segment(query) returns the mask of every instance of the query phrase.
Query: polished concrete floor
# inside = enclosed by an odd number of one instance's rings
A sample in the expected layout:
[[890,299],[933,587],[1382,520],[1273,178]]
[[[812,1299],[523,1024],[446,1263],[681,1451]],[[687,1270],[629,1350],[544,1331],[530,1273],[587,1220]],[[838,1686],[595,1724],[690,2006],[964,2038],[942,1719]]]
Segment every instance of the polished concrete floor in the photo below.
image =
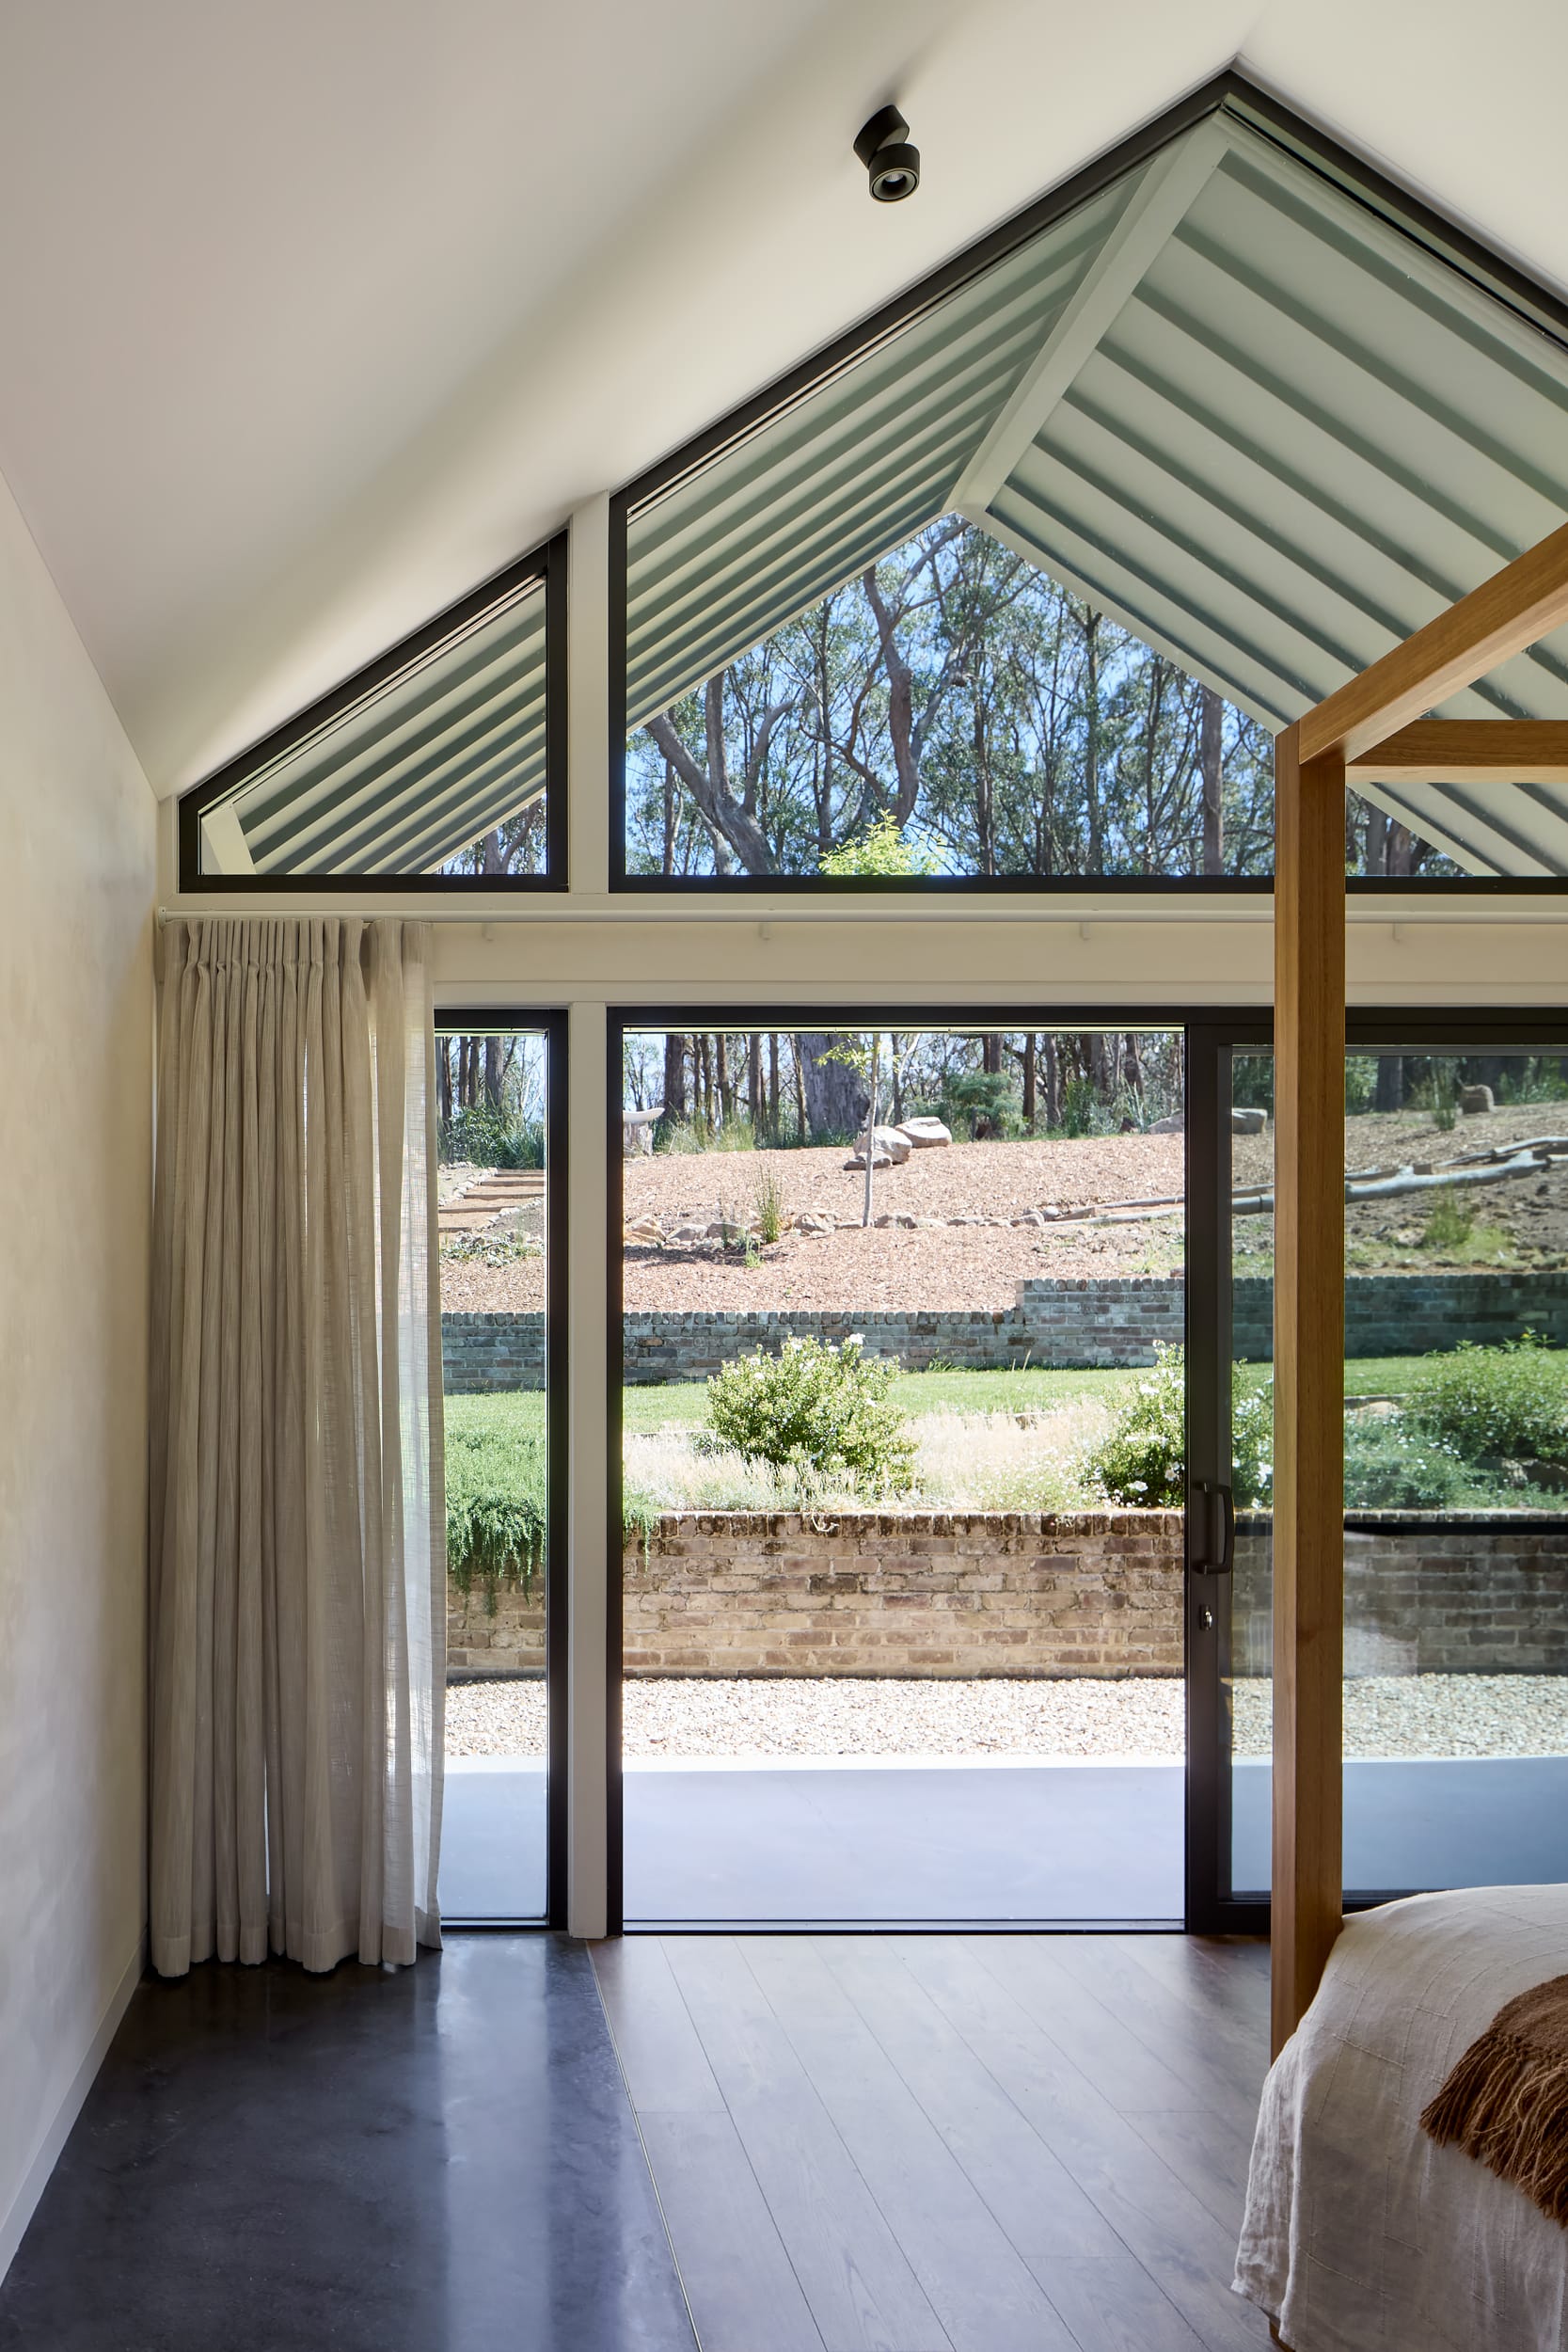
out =
[[465,1936],[403,1972],[346,1965],[321,1979],[281,1963],[252,1969],[204,1965],[178,1983],[141,1985],[0,2293],[0,2347],[65,2352],[694,2352],[691,2324],[585,1947],[540,1934]]
[[141,1986],[0,2295],[0,2346],[38,2352],[1262,2352],[1268,2330],[1227,2289],[1266,2040],[1267,1962],[1260,1945],[1164,1936],[645,1936],[587,1949],[548,1935],[467,1933],[409,1970],[201,1967],[180,1984]]

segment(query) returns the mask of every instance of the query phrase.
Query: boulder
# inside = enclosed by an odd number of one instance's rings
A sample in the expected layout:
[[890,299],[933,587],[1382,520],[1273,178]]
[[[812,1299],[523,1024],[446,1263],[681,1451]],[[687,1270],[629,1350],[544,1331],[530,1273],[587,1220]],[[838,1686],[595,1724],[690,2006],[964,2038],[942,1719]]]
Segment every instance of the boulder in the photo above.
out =
[[1148,1130],[1148,1133],[1158,1135],[1184,1133],[1184,1117],[1180,1114],[1173,1114],[1153,1121]]
[[1465,1085],[1460,1089],[1457,1107],[1465,1116],[1488,1115],[1495,1109],[1495,1100],[1492,1089],[1484,1085]]
[[[874,1167],[904,1164],[911,1156],[912,1144],[898,1129],[879,1125],[873,1131]],[[863,1141],[846,1163],[847,1168],[864,1168]]]
[[815,1235],[829,1233],[836,1230],[834,1218],[807,1211],[801,1214],[793,1220],[793,1229],[802,1234]]
[[894,1131],[905,1138],[910,1145],[916,1149],[931,1148],[950,1145],[952,1141],[951,1132],[942,1121],[933,1117],[916,1117],[903,1120]]
[[1231,1112],[1231,1132],[1235,1135],[1258,1135],[1266,1132],[1268,1124],[1268,1113],[1260,1107],[1233,1106]]

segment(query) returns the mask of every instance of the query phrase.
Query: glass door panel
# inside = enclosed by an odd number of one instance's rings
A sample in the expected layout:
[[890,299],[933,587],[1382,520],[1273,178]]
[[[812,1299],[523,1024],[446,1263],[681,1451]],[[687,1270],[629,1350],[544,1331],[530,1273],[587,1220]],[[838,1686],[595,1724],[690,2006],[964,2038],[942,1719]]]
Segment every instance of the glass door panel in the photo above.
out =
[[[1345,1888],[1349,1901],[1464,1884],[1557,1882],[1568,1875],[1568,1062],[1554,1051],[1447,1051],[1353,1049],[1346,1061],[1344,1808]],[[1207,1454],[1200,1398],[1191,1400],[1196,1479],[1212,1455],[1235,1500],[1235,1540],[1228,1574],[1194,1584],[1200,1605],[1217,1609],[1214,1710],[1220,1762],[1213,1801],[1220,1902],[1266,1899],[1271,1878],[1272,1545],[1267,1438],[1273,1322],[1273,1083],[1268,1055],[1234,1048],[1213,1084],[1219,1261],[1207,1295],[1218,1302],[1217,1364],[1230,1381]]]
[[1227,1104],[1228,1190],[1225,1222],[1229,1299],[1229,1480],[1236,1507],[1224,1697],[1230,1753],[1229,1890],[1236,1899],[1265,1898],[1271,1885],[1272,1804],[1272,1428],[1274,1215],[1274,1064],[1271,1053],[1253,1051],[1231,1055]]
[[458,1014],[437,1021],[438,1201],[449,1575],[445,1788],[439,1899],[449,1922],[542,1922],[549,1916],[551,1886],[551,1759],[562,1744],[549,1696],[562,1635],[549,1597],[552,1531],[560,1526],[561,1433],[552,1417],[552,1326],[559,1327],[560,1252],[551,1245],[560,1212],[553,1163],[562,1074],[560,1025],[488,1026],[483,1014]]
[[1346,1089],[1346,1528],[1344,1744],[1345,1885],[1354,1897],[1471,1884],[1556,1882],[1568,1876],[1568,1085],[1559,1054],[1386,1051],[1350,1056]]

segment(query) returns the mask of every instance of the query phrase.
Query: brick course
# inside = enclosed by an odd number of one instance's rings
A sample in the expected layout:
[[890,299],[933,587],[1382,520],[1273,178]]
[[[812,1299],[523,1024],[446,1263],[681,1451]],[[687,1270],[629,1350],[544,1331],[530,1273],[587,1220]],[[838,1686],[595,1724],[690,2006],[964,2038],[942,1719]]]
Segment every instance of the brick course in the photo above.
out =
[[[624,1321],[625,1377],[631,1385],[707,1377],[739,1355],[778,1352],[791,1336],[839,1342],[859,1331],[868,1355],[891,1358],[911,1372],[944,1363],[963,1369],[1004,1369],[1019,1364],[1107,1369],[1151,1364],[1157,1343],[1180,1343],[1183,1336],[1183,1283],[1179,1276],[1025,1279],[1011,1309],[928,1311],[800,1310],[631,1312]],[[1460,1338],[1494,1344],[1532,1328],[1558,1344],[1568,1344],[1568,1283],[1561,1276],[1499,1269],[1470,1274],[1355,1275],[1346,1280],[1347,1353],[1352,1357],[1416,1354],[1452,1347]],[[449,1313],[442,1318],[446,1390],[456,1394],[541,1388],[545,1379],[545,1332],[542,1313]],[[1244,1277],[1233,1285],[1237,1355],[1259,1362],[1271,1357],[1272,1286],[1262,1278]]]
[[[1173,1510],[1063,1515],[859,1513],[814,1518],[784,1514],[670,1515],[657,1522],[645,1554],[640,1538],[628,1541],[624,1565],[626,1672],[633,1676],[1178,1676],[1182,1670],[1182,1515]],[[1457,1672],[1568,1673],[1568,1525],[1533,1513],[1433,1520],[1389,1512],[1362,1519],[1347,1551],[1347,1671],[1353,1675]],[[504,1592],[491,1619],[477,1590],[467,1604],[454,1594],[449,1619],[450,1669],[469,1674],[539,1672],[545,1660],[543,1603]],[[1241,1676],[1270,1672],[1270,1588],[1266,1518],[1244,1514],[1238,1536],[1233,1663]]]

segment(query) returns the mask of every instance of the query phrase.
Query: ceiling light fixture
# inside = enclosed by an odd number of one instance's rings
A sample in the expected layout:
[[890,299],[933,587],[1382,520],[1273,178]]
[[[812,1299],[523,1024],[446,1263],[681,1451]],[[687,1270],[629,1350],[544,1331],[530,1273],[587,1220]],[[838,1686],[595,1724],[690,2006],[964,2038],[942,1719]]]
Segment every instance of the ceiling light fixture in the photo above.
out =
[[908,143],[910,126],[895,106],[888,105],[878,111],[863,126],[854,141],[855,153],[867,168],[871,197],[880,203],[897,202],[913,194],[920,181],[920,155],[917,148]]

